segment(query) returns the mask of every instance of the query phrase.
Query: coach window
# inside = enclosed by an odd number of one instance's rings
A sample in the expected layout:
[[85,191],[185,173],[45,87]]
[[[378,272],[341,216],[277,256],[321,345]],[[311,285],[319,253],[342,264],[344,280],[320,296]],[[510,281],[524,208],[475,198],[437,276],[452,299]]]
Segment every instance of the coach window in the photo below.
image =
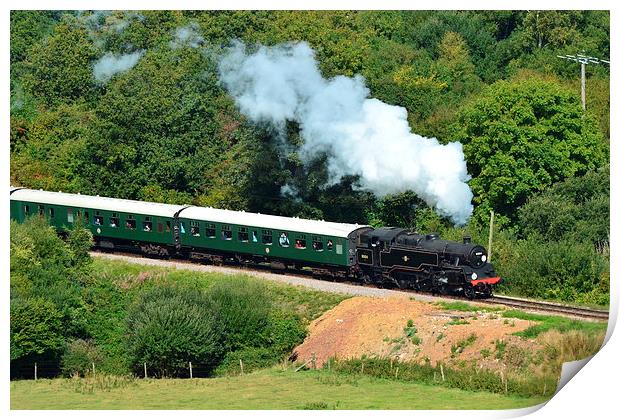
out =
[[185,234],[186,233],[185,224],[182,220],[180,223],[180,232],[181,234]]
[[146,217],[144,222],[143,223],[143,231],[147,232],[151,232],[152,230],[152,222],[150,217]]
[[49,216],[50,218],[54,218],[54,208],[50,207],[49,210]]
[[230,226],[225,225],[223,226],[222,227],[222,239],[225,240],[232,240],[232,231],[230,227]]
[[38,205],[38,211],[40,216],[44,216],[44,206],[42,205]]
[[110,217],[110,227],[114,228],[118,228],[120,224],[120,221],[117,213],[113,213],[112,217]]
[[272,231],[270,230],[262,230],[262,243],[266,245],[272,245]]
[[29,209],[29,205],[24,205],[24,211],[25,215],[28,215],[30,211]]
[[256,230],[252,230],[251,234],[251,238],[253,243],[257,243],[258,241],[258,232]]
[[171,230],[171,225],[170,221],[166,221],[166,225],[165,232],[170,232]]
[[69,223],[73,223],[74,221],[73,213],[73,209],[67,209],[67,220]]
[[239,228],[238,237],[239,241],[244,242],[248,242],[248,229],[244,227],[240,227],[242,228]]
[[216,231],[215,224],[207,224],[205,232],[206,237],[211,238],[215,238],[216,236]]
[[333,241],[330,239],[328,239],[327,244],[327,249],[328,251],[332,251],[333,249]]
[[312,240],[312,249],[318,252],[322,252],[323,250],[323,243],[319,237],[313,237]]
[[136,228],[136,220],[132,218],[134,217],[131,214],[126,220],[125,228],[131,230],[135,230]]
[[86,224],[90,224],[89,213],[88,211],[85,211],[85,222]]
[[195,221],[190,221],[190,232],[192,236],[196,236],[196,237],[200,236],[199,230],[199,222]]
[[343,245],[341,244],[337,244],[336,247],[336,253],[338,254],[342,254],[343,252]]
[[296,236],[295,244],[295,248],[298,249],[306,249],[306,242],[305,235],[301,235],[297,237]]
[[280,246],[285,247],[289,247],[290,243],[289,242],[288,236],[285,232],[281,232],[279,238],[279,242]]
[[104,219],[102,215],[101,215],[99,211],[97,211],[94,218],[94,224],[97,226],[102,226],[104,223]]

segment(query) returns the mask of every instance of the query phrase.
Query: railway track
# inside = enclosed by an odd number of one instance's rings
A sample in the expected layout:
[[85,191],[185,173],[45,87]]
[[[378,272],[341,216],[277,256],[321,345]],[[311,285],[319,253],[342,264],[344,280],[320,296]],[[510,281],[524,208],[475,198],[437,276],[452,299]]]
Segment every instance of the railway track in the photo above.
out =
[[519,309],[524,309],[533,310],[541,312],[559,314],[599,320],[607,320],[609,316],[608,311],[602,310],[578,307],[564,305],[557,303],[537,301],[519,298],[503,296],[495,296],[485,300],[485,303],[499,304]]
[[[424,296],[429,300],[440,299],[472,302],[463,296],[433,295],[429,292],[418,292],[410,290],[390,289],[382,289],[375,286],[363,285],[352,282],[337,282],[327,279],[320,279],[302,271],[284,272],[273,273],[269,268],[261,266],[225,265],[220,266],[212,265],[207,265],[191,260],[171,258],[166,260],[149,258],[137,253],[126,252],[92,251],[91,255],[107,257],[111,256],[115,259],[130,259],[134,262],[147,261],[152,262],[157,261],[161,266],[181,264],[183,269],[195,269],[192,267],[211,268],[207,271],[247,274],[272,280],[283,277],[288,277],[302,280],[302,282],[288,282],[289,284],[302,285],[317,289],[315,282],[321,282],[330,285],[339,285],[348,286],[346,291],[331,290],[335,292],[359,295],[364,294],[355,292],[356,288],[379,290],[388,295],[394,293],[401,293],[413,296]],[[474,303],[503,305],[510,308],[534,311],[549,314],[554,314],[603,321],[607,320],[609,316],[608,311],[595,309],[568,306],[557,303],[538,301],[505,296],[494,296]],[[319,289],[329,291],[323,287]]]

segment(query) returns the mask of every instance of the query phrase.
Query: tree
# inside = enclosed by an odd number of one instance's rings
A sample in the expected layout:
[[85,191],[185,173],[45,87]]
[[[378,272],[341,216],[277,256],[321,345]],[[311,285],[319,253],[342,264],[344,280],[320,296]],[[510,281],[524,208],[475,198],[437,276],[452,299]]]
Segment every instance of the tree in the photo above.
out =
[[70,103],[79,99],[90,99],[94,93],[94,83],[91,66],[91,62],[95,57],[96,50],[89,40],[86,31],[77,25],[64,22],[56,26],[52,35],[46,38],[40,43],[35,44],[30,51],[27,62],[28,73],[23,77],[27,89],[44,103],[51,106],[61,103]]
[[133,367],[139,373],[145,361],[152,374],[160,377],[176,375],[186,371],[188,362],[204,364],[214,368],[223,354],[221,333],[217,321],[217,315],[212,309],[204,292],[194,287],[183,287],[169,284],[165,284],[143,291],[129,309],[126,324],[128,353]]
[[600,250],[609,244],[610,220],[610,178],[609,165],[599,169],[591,171],[580,177],[571,177],[555,184],[540,194],[533,196],[518,211],[518,225],[526,236],[533,236],[540,237],[547,241],[556,241],[567,239],[572,241],[595,244]]
[[60,352],[64,343],[64,336],[62,314],[52,302],[42,297],[21,299],[12,299],[10,309],[10,351],[11,361],[17,360],[21,358]]
[[588,114],[584,115],[576,95],[556,83],[532,78],[528,80],[501,81],[492,85],[460,113],[452,138],[463,143],[469,172],[473,177],[470,183],[479,214],[486,214],[491,208],[510,218],[514,218],[516,210],[532,194],[543,190],[552,184],[574,175],[580,175],[603,164],[606,160],[606,150],[602,136],[595,121]]
[[481,82],[475,71],[475,67],[471,61],[467,45],[464,39],[460,34],[453,32],[446,32],[439,45],[439,58],[435,64],[440,78],[448,84],[450,90],[458,97],[463,97],[476,90],[480,87]]

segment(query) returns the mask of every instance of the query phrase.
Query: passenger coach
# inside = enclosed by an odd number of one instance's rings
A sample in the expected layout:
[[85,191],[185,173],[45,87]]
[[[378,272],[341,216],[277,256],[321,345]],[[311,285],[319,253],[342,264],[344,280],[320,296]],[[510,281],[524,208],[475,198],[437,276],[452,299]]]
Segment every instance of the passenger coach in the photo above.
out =
[[308,267],[318,274],[328,273],[347,276],[348,268],[356,264],[355,250],[359,234],[371,227],[349,224],[328,222],[184,205],[173,205],[58,192],[51,192],[11,187],[11,218],[21,222],[28,216],[37,215],[48,218],[50,224],[61,231],[72,226],[79,221],[92,232],[96,245],[102,248],[140,250],[146,254],[165,257],[177,254],[214,263],[227,262],[239,262],[268,263],[274,268],[279,269]]

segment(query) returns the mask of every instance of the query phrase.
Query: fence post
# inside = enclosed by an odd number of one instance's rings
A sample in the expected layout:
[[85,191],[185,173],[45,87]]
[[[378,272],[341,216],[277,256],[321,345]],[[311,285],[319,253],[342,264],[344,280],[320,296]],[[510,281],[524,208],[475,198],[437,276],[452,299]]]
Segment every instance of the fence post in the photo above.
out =
[[190,360],[189,365],[190,380],[191,379],[193,379],[192,363]]
[[95,375],[95,365],[93,361],[92,366],[93,378]]
[[148,377],[147,373],[147,369],[146,362],[144,362],[144,378],[147,379]]
[[399,366],[396,367],[395,378],[396,380],[398,377],[399,367]]
[[315,353],[312,353],[312,365],[313,369],[316,369],[316,357]]
[[440,364],[440,369],[441,373],[442,381],[445,381],[444,370],[443,371],[443,366],[444,365]]
[[361,367],[361,374],[365,373],[364,372],[364,362],[362,362]]
[[242,375],[244,374],[244,369],[242,359],[239,359],[240,366],[240,370]]
[[35,361],[34,368],[34,379],[36,382],[37,378],[37,364]]

